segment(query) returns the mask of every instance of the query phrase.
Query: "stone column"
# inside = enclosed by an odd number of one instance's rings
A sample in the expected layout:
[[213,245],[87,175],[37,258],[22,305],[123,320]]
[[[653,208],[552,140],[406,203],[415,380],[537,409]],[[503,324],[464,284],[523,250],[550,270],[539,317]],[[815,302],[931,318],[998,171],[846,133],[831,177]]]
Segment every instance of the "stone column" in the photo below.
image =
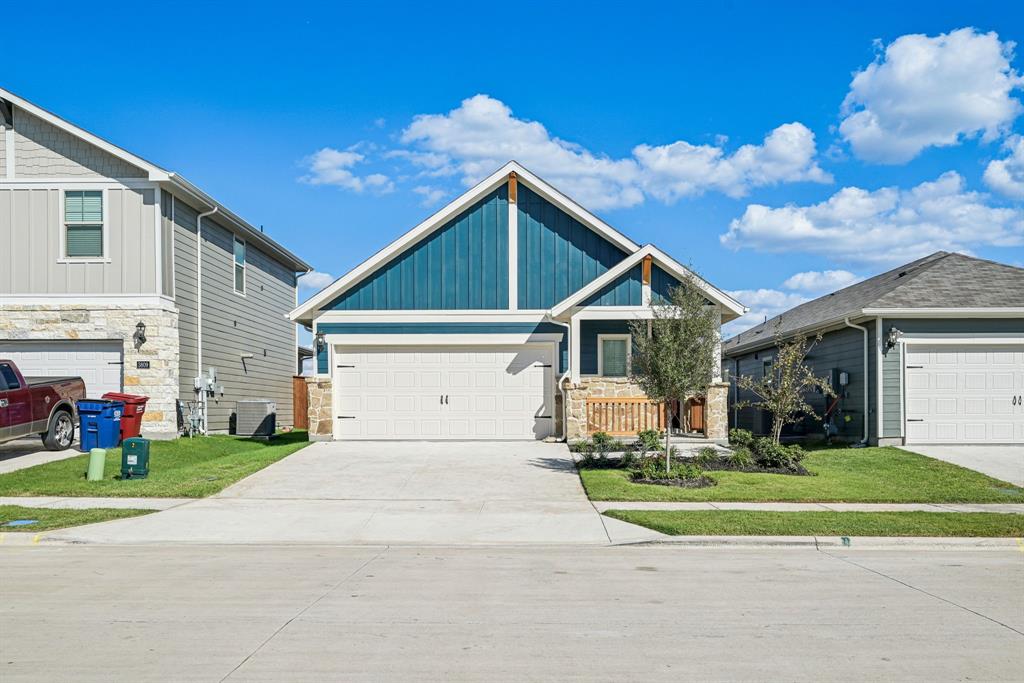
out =
[[728,438],[728,395],[731,384],[724,382],[715,382],[708,387],[705,405],[705,434],[708,439],[725,442]]
[[307,377],[309,424],[308,432],[310,440],[325,441],[333,439],[333,410],[332,383],[330,378],[320,377]]

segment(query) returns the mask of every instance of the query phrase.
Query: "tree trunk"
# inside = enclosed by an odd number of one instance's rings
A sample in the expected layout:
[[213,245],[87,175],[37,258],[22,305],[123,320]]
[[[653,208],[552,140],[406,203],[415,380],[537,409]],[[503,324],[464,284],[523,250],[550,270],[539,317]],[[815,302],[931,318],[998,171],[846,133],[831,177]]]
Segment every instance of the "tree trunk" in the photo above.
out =
[[671,428],[672,420],[674,416],[673,411],[673,401],[666,401],[665,411],[667,420],[665,427],[666,431],[665,444],[665,453],[666,475],[670,473],[671,461],[670,462],[671,454]]
[[773,423],[773,428],[772,433],[773,439],[776,444],[781,444],[781,431],[784,425],[783,425],[782,421],[776,418]]

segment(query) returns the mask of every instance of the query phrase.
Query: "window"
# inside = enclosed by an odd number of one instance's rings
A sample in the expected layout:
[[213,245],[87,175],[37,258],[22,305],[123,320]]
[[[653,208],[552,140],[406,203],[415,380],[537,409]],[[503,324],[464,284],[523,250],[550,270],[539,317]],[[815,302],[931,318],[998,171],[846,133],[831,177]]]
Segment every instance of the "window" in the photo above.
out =
[[9,389],[16,389],[20,388],[20,384],[13,370],[6,364],[2,364],[0,367],[0,390]]
[[103,190],[67,190],[64,195],[64,224],[65,228],[64,257],[72,259],[104,258],[104,227]]
[[245,283],[246,272],[245,268],[246,260],[246,245],[244,241],[236,237],[234,239],[234,288],[237,293],[245,294]]
[[628,375],[629,364],[631,349],[631,340],[629,334],[625,335],[598,335],[598,374],[607,377],[624,377]]

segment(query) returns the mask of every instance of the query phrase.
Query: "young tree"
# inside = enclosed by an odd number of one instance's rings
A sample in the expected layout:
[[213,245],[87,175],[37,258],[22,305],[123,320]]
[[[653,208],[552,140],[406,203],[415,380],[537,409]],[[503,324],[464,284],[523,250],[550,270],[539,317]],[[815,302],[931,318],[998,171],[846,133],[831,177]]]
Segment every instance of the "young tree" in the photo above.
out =
[[805,398],[806,392],[814,390],[820,391],[827,397],[835,396],[829,378],[815,376],[812,369],[806,365],[806,358],[810,351],[822,338],[820,334],[810,343],[807,337],[800,335],[787,342],[783,341],[777,328],[774,334],[777,352],[770,371],[759,378],[744,376],[737,378],[739,388],[755,394],[757,400],[740,404],[749,405],[771,412],[773,420],[771,436],[775,443],[779,443],[783,426],[799,422],[801,413],[818,417]]
[[719,327],[719,313],[705,297],[698,277],[691,272],[680,285],[671,289],[669,300],[652,304],[653,319],[632,321],[630,325],[633,346],[630,373],[632,378],[643,390],[649,398],[664,405],[667,418],[665,441],[665,458],[666,472],[670,471],[671,440],[670,435],[675,406],[689,397],[705,394],[720,364]]

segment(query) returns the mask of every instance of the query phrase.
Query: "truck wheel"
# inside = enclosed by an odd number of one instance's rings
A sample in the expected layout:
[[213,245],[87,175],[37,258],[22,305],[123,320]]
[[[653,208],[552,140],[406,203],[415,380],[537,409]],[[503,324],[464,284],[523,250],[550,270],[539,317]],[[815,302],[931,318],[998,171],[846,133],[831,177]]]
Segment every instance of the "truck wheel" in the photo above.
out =
[[71,414],[65,410],[59,410],[51,416],[47,432],[41,435],[45,449],[53,451],[65,450],[70,447],[74,439],[74,425]]

